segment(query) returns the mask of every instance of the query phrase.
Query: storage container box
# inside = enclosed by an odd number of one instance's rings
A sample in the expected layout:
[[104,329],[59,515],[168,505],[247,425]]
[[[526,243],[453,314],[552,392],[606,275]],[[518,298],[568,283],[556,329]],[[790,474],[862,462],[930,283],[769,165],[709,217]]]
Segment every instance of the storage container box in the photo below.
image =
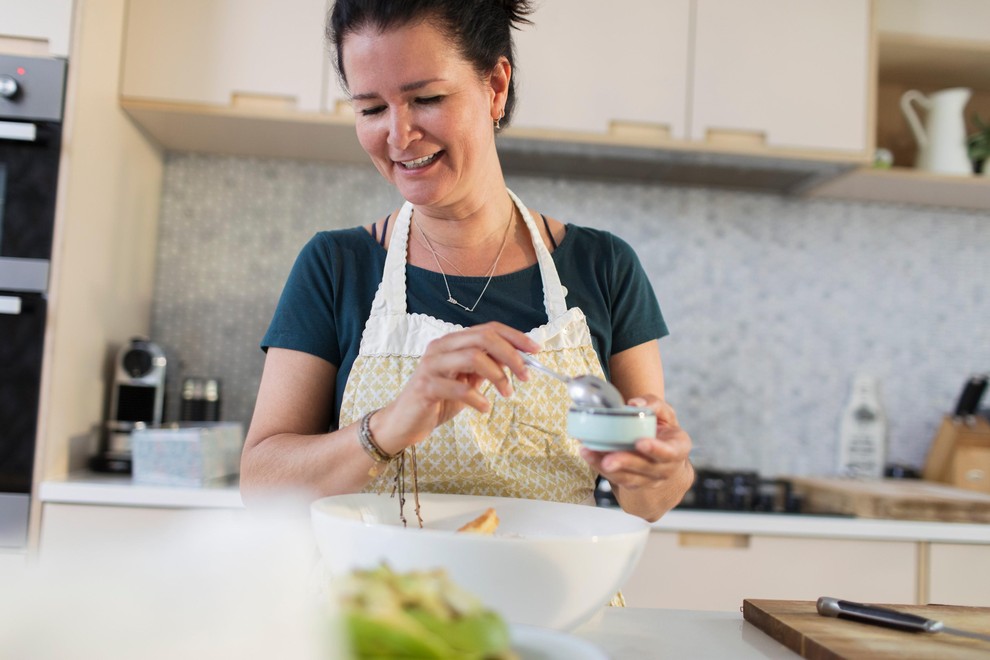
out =
[[134,430],[131,438],[134,482],[149,485],[161,485],[195,487],[225,482],[239,473],[240,456],[244,438],[242,425],[238,423],[224,422],[220,423],[200,423],[164,428],[147,428]]

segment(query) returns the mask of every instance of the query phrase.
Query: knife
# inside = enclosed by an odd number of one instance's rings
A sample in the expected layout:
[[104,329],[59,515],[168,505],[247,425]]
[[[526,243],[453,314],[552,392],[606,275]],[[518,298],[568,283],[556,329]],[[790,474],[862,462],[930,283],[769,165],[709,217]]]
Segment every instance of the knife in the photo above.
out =
[[820,597],[817,602],[817,610],[820,615],[845,619],[911,632],[936,633],[945,633],[990,642],[990,635],[947,627],[943,622],[878,606],[864,604],[828,597]]
[[954,418],[963,418],[975,415],[979,407],[981,399],[987,388],[988,382],[988,377],[984,374],[972,376],[966,383],[957,402],[954,414]]

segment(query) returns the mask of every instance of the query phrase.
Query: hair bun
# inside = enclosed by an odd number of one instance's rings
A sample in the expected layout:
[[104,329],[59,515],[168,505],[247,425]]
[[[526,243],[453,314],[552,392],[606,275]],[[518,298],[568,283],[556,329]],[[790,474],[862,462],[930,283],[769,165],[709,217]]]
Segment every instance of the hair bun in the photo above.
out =
[[533,22],[527,17],[535,12],[531,0],[494,0],[503,10],[507,14],[510,24],[514,25],[529,24]]

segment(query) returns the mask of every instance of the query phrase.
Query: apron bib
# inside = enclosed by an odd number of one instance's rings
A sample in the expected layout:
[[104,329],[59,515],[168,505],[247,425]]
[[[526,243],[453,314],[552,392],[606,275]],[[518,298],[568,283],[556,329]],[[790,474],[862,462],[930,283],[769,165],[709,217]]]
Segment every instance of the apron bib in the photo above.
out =
[[[595,473],[578,453],[579,442],[565,435],[566,413],[571,401],[563,383],[532,371],[528,383],[512,377],[514,394],[503,399],[487,381],[482,391],[492,405],[487,414],[468,407],[440,426],[415,447],[419,492],[500,496],[577,503],[593,503]],[[340,427],[351,424],[368,411],[387,405],[408,380],[430,341],[464,327],[425,315],[407,313],[405,272],[412,205],[406,201],[396,219],[382,279],[362,335],[360,348],[345,386],[340,414]],[[528,229],[534,246],[543,283],[548,322],[526,333],[544,347],[537,358],[552,370],[571,375],[587,373],[603,376],[584,314],[579,308],[566,309],[565,294],[551,257],[527,208],[508,190]],[[393,461],[365,488],[365,492],[391,493],[399,461]]]

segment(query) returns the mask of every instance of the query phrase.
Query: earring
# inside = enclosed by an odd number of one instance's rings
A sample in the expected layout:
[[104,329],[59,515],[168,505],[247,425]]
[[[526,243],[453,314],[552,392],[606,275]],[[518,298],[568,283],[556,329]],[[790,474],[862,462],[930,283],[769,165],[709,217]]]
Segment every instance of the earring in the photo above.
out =
[[505,114],[504,109],[502,109],[498,118],[495,120],[494,125],[495,130],[500,130],[500,122],[501,118],[503,118]]

